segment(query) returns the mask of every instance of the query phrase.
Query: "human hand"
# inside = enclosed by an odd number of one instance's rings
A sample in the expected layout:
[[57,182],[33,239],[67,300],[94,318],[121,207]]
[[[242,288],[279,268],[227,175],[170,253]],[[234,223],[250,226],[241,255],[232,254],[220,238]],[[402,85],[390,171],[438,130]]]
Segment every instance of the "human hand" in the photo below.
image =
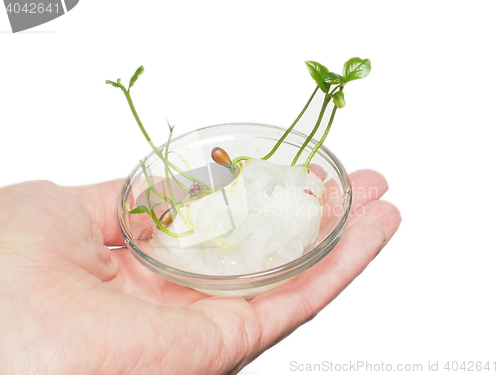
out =
[[47,374],[235,374],[253,359],[314,316],[343,290],[370,262],[394,234],[400,222],[399,211],[389,203],[377,200],[388,190],[385,179],[376,172],[364,170],[352,173],[353,195],[353,213],[346,232],[334,250],[317,265],[283,285],[260,295],[249,302],[239,298],[208,297],[194,290],[171,283],[150,272],[137,262],[126,248],[111,250],[107,247],[124,245],[117,221],[116,205],[122,181],[115,181],[84,187],[63,188],[47,182],[29,182],[0,188],[0,373],[9,375],[34,373]]

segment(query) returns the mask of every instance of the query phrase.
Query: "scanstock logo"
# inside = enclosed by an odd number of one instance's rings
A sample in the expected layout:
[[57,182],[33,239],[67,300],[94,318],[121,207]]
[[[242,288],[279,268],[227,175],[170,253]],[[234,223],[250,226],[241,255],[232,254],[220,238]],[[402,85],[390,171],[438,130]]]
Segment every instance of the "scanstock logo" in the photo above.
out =
[[4,0],[5,6],[11,26],[11,28],[14,33],[35,27],[48,22],[63,15],[68,12],[76,6],[79,0],[38,0],[34,1]]

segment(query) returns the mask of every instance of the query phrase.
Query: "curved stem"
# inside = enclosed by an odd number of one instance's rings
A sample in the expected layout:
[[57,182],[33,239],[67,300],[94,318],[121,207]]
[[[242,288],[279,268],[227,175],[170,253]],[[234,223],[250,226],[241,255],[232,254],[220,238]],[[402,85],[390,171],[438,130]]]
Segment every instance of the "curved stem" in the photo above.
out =
[[164,161],[165,169],[165,175],[168,193],[172,202],[172,206],[176,212],[181,218],[188,227],[192,230],[193,228],[190,222],[180,210],[179,204],[175,198],[171,184],[170,177],[172,174],[168,165],[168,156],[169,152],[168,148],[171,141],[173,130],[172,126],[170,128],[169,137],[165,147],[165,156],[161,159]]
[[334,119],[337,110],[337,106],[334,106],[327,126],[323,135],[320,140],[313,149],[309,155],[304,165],[305,168],[309,168],[308,167],[311,161],[315,154],[322,145],[327,137]]
[[266,160],[268,159],[274,154],[285,139],[292,130],[307,109],[319,88],[317,85],[311,96],[304,107],[295,120],[286,131],[273,148],[268,154],[261,158],[262,160]]
[[[148,203],[149,210],[148,214],[153,220],[159,229],[163,231],[166,234],[172,237],[184,237],[193,233],[194,233],[194,230],[192,229],[188,231],[181,233],[176,233],[169,230],[160,222],[153,208],[157,205],[151,207],[151,203],[148,195],[146,195]],[[150,183],[150,181],[147,176],[147,180],[149,185],[154,189],[153,187]],[[144,165],[143,168],[145,169]]]
[[199,183],[205,190],[210,190],[210,187],[200,180],[197,179],[189,174],[185,172],[181,169],[169,161],[168,162],[168,166],[190,181]]
[[[160,149],[156,146],[155,146],[146,130],[145,129],[139,117],[132,99],[130,95],[130,89],[126,90],[122,85],[122,90],[125,95],[130,108],[135,119],[140,128],[141,131],[148,143],[155,153],[161,160],[165,160],[162,154]],[[186,173],[172,163],[167,160],[168,166],[173,169],[184,177],[192,181],[193,182],[197,182],[201,184],[204,188],[209,189],[208,185]]]
[[123,87],[122,90],[123,91],[125,95],[130,108],[135,119],[140,128],[141,131],[144,136],[157,156],[162,157],[161,152],[159,148],[155,146],[144,127],[141,121],[135,108],[135,106],[130,95],[130,88],[126,91]]
[[328,94],[325,94],[325,96],[321,110],[316,123],[312,131],[307,138],[300,148],[295,157],[293,160],[291,165],[294,166],[297,162],[301,154],[313,137],[318,129],[321,123],[324,113],[329,102],[331,98]]
[[189,191],[189,188],[180,181],[177,178],[173,173],[170,173],[171,176],[175,183],[182,189],[187,192]]
[[[234,166],[237,163],[244,160],[249,160],[254,158],[246,156],[241,156],[239,157],[238,157],[232,160],[231,164]],[[264,158],[263,160],[265,160]]]
[[340,84],[336,86],[329,92],[329,95],[332,95],[335,91],[341,87]]
[[152,182],[146,167],[145,162],[141,160],[140,162],[141,166],[141,168],[146,179],[148,186],[154,194],[166,201],[168,204],[172,206],[172,202],[169,197],[163,194],[157,190]]

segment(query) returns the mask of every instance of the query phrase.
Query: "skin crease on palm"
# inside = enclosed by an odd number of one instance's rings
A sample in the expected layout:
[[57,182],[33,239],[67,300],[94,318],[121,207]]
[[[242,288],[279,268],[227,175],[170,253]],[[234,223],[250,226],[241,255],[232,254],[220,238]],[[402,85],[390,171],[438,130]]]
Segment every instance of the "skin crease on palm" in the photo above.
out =
[[373,259],[397,230],[401,219],[398,210],[390,203],[379,200],[387,189],[387,182],[377,171],[361,170],[350,175],[353,188],[353,206],[346,233],[332,252],[319,263],[287,283],[258,296],[249,302],[239,298],[208,297],[194,290],[173,284],[153,274],[137,262],[126,248],[111,250],[107,247],[125,245],[118,226],[116,204],[123,181],[119,180],[89,186],[65,188],[45,181],[28,182],[0,188],[0,374],[149,374],[234,374],[260,354],[312,318],[341,292]]

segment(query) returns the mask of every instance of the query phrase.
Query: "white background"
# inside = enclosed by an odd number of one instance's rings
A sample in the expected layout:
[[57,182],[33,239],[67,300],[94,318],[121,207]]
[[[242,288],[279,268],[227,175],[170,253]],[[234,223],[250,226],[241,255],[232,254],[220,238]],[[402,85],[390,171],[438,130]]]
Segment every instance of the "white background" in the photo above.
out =
[[315,60],[340,73],[344,61],[353,56],[372,59],[372,73],[365,80],[353,82],[345,89],[347,107],[338,112],[333,131],[327,142],[350,172],[360,168],[376,169],[386,176],[391,187],[385,198],[399,206],[404,220],[398,233],[367,270],[318,316],[241,371],[245,375],[297,373],[289,363],[310,364],[326,361],[338,364],[361,361],[377,364],[424,364],[439,362],[441,370],[446,361],[495,361],[500,371],[499,286],[499,150],[499,21],[496,1],[250,1],[169,1],[83,0],[67,15],[23,33],[11,34],[6,12],[0,11],[0,186],[32,179],[48,179],[64,185],[85,184],[126,176],[142,156],[149,152],[119,90],[104,84],[105,79],[128,78],[140,64],[147,68],[135,87],[136,104],[154,140],[161,144],[168,137],[164,117],[177,125],[178,134],[204,126],[235,121],[252,121],[287,126],[295,117],[315,87],[302,61]]

